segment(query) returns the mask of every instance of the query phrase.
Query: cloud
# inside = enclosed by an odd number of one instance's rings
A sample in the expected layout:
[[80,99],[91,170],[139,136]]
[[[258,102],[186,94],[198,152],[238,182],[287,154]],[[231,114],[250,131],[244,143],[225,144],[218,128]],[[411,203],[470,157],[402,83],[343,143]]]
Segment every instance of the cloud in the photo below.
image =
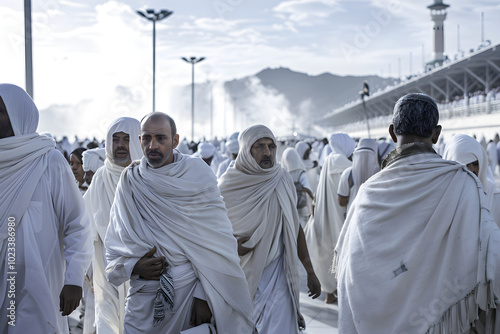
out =
[[280,19],[288,20],[300,25],[310,25],[317,24],[319,20],[323,20],[327,18],[332,14],[343,10],[337,0],[288,0],[280,3],[272,9]]

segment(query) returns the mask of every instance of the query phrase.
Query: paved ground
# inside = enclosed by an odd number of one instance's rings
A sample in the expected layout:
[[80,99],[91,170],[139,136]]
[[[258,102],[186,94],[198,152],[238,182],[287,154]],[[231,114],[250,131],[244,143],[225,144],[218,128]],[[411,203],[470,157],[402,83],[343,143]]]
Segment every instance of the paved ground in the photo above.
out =
[[[337,334],[338,306],[335,304],[327,304],[324,302],[325,296],[324,294],[314,300],[307,296],[306,275],[305,271],[301,266],[300,271],[301,282],[300,303],[301,311],[306,321],[306,329],[302,334]],[[69,316],[70,327],[70,332],[73,334],[81,334],[83,330],[77,328],[78,322],[78,318],[80,314],[78,309]]]

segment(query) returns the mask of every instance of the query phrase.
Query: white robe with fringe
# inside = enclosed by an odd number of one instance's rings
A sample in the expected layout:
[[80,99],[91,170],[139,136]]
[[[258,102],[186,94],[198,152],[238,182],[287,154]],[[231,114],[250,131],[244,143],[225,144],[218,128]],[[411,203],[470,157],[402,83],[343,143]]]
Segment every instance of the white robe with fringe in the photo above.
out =
[[[334,266],[337,274],[339,295],[339,333],[469,333],[470,326],[475,324],[480,333],[498,333],[500,329],[494,321],[500,288],[497,277],[500,273],[499,229],[490,217],[479,180],[462,165],[441,159],[436,153],[419,153],[395,160],[384,169],[362,185],[350,211],[335,251]],[[477,321],[483,310],[488,312],[485,321]]]

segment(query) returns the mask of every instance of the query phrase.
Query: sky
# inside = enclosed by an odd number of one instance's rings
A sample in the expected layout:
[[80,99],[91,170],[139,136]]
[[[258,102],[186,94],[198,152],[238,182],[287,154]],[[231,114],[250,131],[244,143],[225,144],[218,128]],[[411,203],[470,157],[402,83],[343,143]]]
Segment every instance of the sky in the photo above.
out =
[[[247,125],[244,121],[236,122],[226,98],[222,82],[255,74],[265,68],[287,67],[295,71],[316,75],[327,72],[339,75],[363,75],[398,76],[421,72],[423,62],[432,59],[432,24],[427,6],[433,1],[385,0],[133,0],[32,0],[33,33],[34,100],[40,111],[39,132],[50,132],[57,136],[68,135],[104,137],[108,124],[117,117],[128,116],[139,118],[152,110],[152,23],[139,16],[135,11],[149,8],[173,10],[173,15],[156,24],[156,109],[171,114],[177,121],[180,135],[190,137],[190,101],[191,66],[182,61],[181,57],[207,57],[194,67],[196,83],[213,82],[214,102],[214,133],[224,136]],[[452,59],[457,52],[457,25],[460,25],[460,47],[464,50],[477,47],[481,42],[481,11],[485,16],[485,38],[495,44],[500,42],[500,0],[446,0],[450,6],[445,24],[445,52]],[[25,86],[24,57],[24,23],[23,0],[1,0],[0,5],[0,81]],[[255,115],[247,115],[246,121],[269,124],[269,103],[286,118],[286,100],[267,92]],[[196,124],[195,137],[209,134],[210,129],[203,117]]]

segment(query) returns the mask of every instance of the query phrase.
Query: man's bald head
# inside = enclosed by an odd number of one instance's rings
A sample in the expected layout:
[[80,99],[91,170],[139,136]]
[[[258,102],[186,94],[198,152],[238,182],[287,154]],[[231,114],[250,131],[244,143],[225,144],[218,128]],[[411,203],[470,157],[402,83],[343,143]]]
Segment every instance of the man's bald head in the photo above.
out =
[[162,112],[153,112],[149,114],[148,114],[142,118],[141,123],[141,129],[145,123],[149,121],[157,122],[160,121],[165,121],[169,122],[171,131],[171,137],[173,138],[177,133],[176,125],[174,120],[168,115]]

